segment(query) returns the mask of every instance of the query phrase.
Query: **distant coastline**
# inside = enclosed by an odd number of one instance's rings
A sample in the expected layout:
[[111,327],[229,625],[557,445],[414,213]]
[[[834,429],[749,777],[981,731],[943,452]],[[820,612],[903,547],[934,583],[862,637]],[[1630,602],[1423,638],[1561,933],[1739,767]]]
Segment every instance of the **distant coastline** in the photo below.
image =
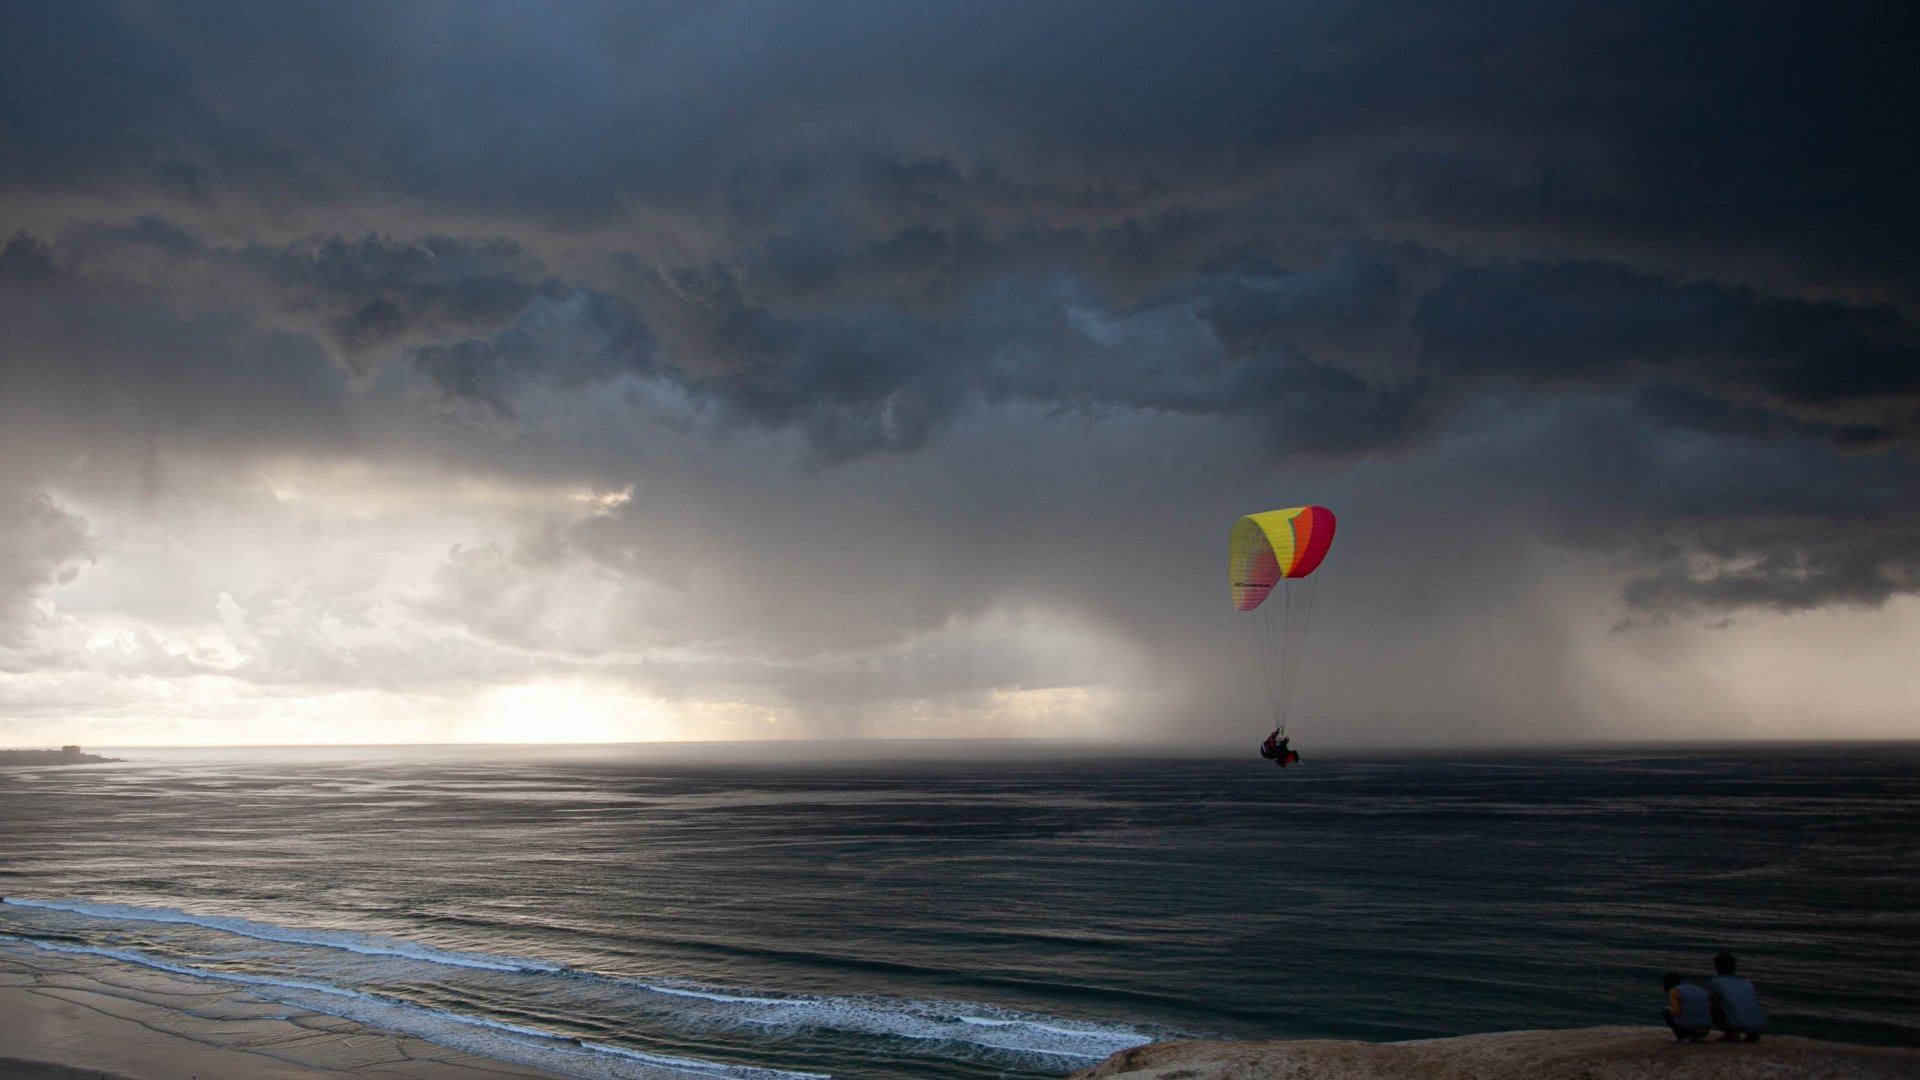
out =
[[0,765],[57,765],[112,762],[122,760],[83,752],[78,745],[69,745],[56,750],[34,749],[0,749]]

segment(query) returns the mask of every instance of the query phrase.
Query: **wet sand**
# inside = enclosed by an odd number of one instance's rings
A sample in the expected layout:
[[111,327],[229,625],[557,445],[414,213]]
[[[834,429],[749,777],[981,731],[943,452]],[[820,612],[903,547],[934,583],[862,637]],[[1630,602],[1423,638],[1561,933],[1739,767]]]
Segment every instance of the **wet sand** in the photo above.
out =
[[386,1077],[410,1080],[558,1080],[558,1074],[478,1057],[407,1036],[374,1030],[347,1020],[264,1002],[240,1008],[183,980],[156,980],[135,988],[108,986],[68,974],[0,965],[0,1080],[233,1080],[348,1080],[355,1077]]

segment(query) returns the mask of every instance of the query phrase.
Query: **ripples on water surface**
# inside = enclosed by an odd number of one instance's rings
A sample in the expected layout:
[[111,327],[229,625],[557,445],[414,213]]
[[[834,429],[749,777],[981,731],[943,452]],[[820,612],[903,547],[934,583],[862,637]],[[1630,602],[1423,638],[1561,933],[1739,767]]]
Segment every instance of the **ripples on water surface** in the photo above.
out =
[[1862,1041],[1920,1043],[1920,750],[1908,746],[1850,749],[1318,759],[1282,774],[1260,761],[1067,760],[705,763],[654,748],[122,751],[120,765],[0,769],[0,959],[90,973],[170,971],[249,995],[423,1035],[453,1046],[596,1077],[828,1075],[873,1078],[1061,1075],[1125,1046],[1164,1036],[1411,1038],[1490,1030],[1648,1022],[1658,1016],[1660,971],[1705,974],[1706,958],[1723,946],[1740,953],[1783,1032]]

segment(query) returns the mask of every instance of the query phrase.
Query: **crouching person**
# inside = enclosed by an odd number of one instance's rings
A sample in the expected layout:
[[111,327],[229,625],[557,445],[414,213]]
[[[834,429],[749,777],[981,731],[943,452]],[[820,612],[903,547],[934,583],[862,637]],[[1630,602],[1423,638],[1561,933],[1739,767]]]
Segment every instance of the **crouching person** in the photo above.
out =
[[1730,953],[1721,952],[1714,959],[1716,975],[1708,984],[1712,1023],[1723,1032],[1719,1041],[1736,1041],[1759,1042],[1761,1029],[1766,1025],[1766,1018],[1759,1005],[1753,985],[1746,979],[1734,974],[1738,963]]
[[1667,1008],[1662,1011],[1663,1018],[1674,1033],[1676,1041],[1697,1042],[1706,1038],[1711,1032],[1712,1021],[1710,1000],[1707,991],[1676,973],[1668,973],[1663,978],[1663,985],[1667,995]]

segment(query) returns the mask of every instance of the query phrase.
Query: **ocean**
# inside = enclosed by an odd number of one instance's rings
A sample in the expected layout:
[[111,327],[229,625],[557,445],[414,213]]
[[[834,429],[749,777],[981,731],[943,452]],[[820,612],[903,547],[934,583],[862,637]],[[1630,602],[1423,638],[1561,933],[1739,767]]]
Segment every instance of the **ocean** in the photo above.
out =
[[0,771],[0,959],[128,987],[151,972],[197,981],[208,996],[330,1013],[490,1056],[589,1077],[1055,1078],[1138,1042],[1171,1037],[1413,1039],[1484,1031],[1658,1023],[1662,971],[1706,977],[1713,952],[1731,949],[1758,987],[1776,1033],[1920,1046],[1920,745],[1390,755],[1318,754],[1283,772],[1253,755],[1217,760],[920,746],[933,760],[892,760],[888,749],[752,747],[464,747],[111,751],[122,763]]

